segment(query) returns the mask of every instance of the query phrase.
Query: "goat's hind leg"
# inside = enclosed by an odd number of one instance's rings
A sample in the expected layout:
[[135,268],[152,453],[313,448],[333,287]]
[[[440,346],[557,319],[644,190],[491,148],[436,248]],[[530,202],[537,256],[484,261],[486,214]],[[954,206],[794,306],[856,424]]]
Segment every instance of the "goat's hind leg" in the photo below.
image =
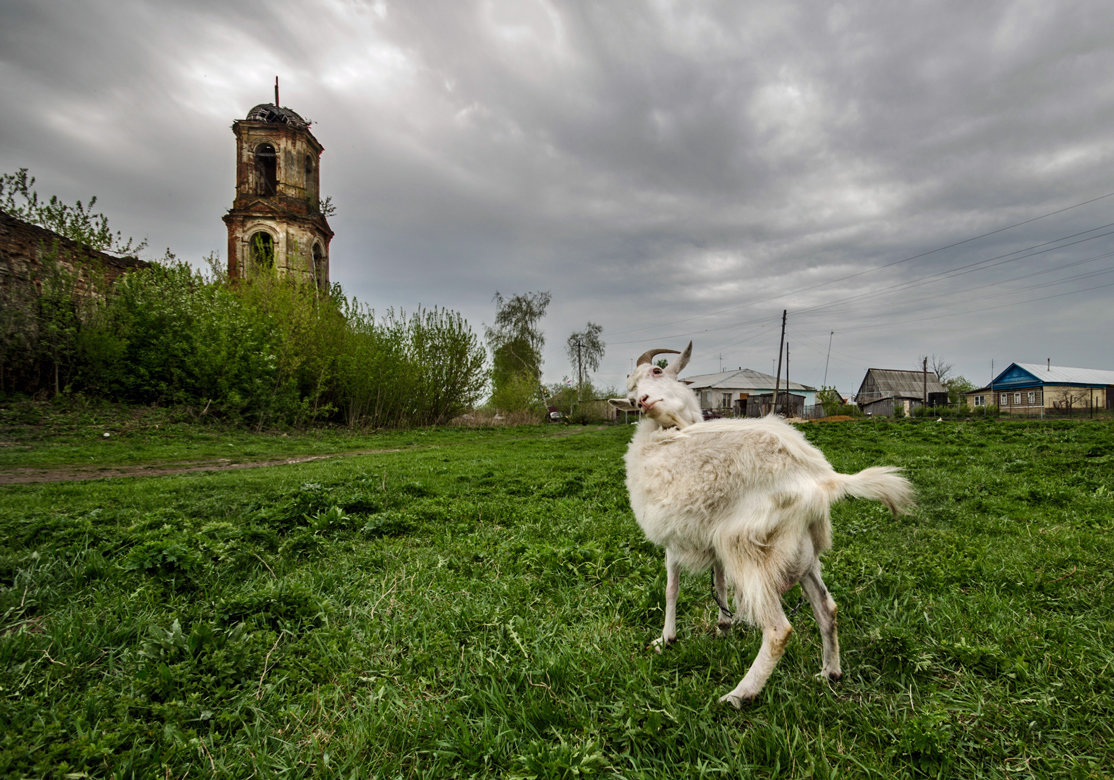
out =
[[760,693],[784,652],[793,630],[781,607],[779,595],[775,592],[767,595],[759,611],[761,616],[763,637],[760,650],[743,678],[732,691],[720,698],[721,703],[729,703],[739,709],[744,702],[752,700]]
[[667,549],[666,554],[666,563],[667,579],[665,595],[665,620],[662,635],[653,641],[651,645],[659,654],[667,646],[673,643],[676,638],[676,608],[679,589],[681,566],[679,560]]
[[810,603],[822,637],[823,661],[821,675],[832,681],[838,681],[842,676],[840,661],[840,652],[837,631],[837,606],[821,579],[819,562],[815,561],[812,566],[801,579],[802,590]]

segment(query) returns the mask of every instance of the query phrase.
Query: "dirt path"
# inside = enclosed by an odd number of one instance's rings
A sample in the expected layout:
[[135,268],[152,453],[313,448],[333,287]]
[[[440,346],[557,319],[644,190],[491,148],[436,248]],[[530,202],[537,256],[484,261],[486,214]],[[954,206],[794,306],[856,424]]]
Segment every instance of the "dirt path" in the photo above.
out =
[[232,470],[296,464],[320,460],[365,455],[392,453],[402,451],[398,448],[361,450],[317,455],[295,456],[285,458],[251,461],[236,461],[225,458],[209,460],[168,463],[86,467],[63,466],[55,468],[12,468],[0,472],[0,485],[76,481],[129,477],[142,477],[176,475],[199,472]]
[[[0,471],[0,485],[81,481],[101,479],[163,476],[212,471],[223,471],[297,464],[320,460],[342,458],[364,455],[385,454],[422,449],[450,446],[445,444],[432,444],[415,447],[353,450],[333,453],[261,460],[239,461],[227,458],[191,461],[161,462],[144,464],[82,467],[75,466],[11,468]],[[556,439],[604,429],[607,426],[585,426],[554,431],[549,435]],[[507,439],[514,442],[527,437],[523,436]]]

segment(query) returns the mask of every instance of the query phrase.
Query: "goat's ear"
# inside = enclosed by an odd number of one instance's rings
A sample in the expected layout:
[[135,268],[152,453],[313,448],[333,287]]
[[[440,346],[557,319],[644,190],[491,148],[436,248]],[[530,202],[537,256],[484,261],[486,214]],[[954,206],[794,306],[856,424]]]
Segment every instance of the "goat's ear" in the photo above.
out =
[[639,408],[632,404],[626,398],[614,398],[612,399],[608,399],[608,403],[613,407],[621,411],[632,412],[637,412]]
[[692,348],[691,340],[682,354],[668,365],[668,370],[675,378],[687,365],[691,356]]

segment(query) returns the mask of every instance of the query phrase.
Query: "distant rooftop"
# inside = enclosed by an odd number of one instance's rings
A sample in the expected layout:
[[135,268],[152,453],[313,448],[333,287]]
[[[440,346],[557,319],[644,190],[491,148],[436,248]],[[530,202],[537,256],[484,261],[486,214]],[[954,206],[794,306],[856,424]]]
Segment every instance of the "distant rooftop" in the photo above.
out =
[[1114,385],[1114,371],[1108,370],[1067,367],[1043,364],[1015,363],[1016,366],[1031,374],[1039,380],[1046,383],[1085,384],[1097,384]]
[[[940,381],[936,373],[931,371],[869,368],[859,389],[859,396],[867,396],[871,400],[891,397],[920,399],[924,392],[933,393],[946,392],[946,388]],[[874,386],[873,392],[863,392],[872,378]]]
[[[685,376],[684,380],[694,389],[755,390],[773,390],[778,380],[774,376],[750,369],[741,368],[736,370],[712,374],[694,375]],[[789,390],[808,391],[814,388],[795,382],[787,382],[784,376],[780,381],[781,390]]]

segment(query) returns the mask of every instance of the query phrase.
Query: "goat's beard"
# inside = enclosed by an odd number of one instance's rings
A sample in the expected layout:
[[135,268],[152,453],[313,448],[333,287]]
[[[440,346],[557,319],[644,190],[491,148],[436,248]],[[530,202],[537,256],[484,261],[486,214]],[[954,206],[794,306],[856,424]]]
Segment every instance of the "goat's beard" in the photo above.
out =
[[663,410],[656,414],[649,415],[663,428],[675,427],[679,429],[687,427],[690,423],[684,422],[674,411]]

